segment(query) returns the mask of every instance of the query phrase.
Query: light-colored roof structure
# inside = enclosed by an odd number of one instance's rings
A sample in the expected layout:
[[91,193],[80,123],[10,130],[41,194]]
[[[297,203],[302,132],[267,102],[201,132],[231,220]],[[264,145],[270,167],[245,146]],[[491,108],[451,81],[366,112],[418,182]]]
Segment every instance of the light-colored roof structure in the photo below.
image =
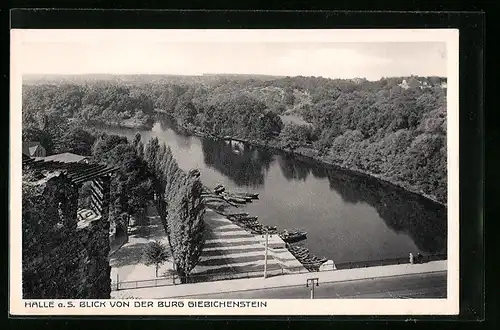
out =
[[119,167],[108,167],[107,165],[97,164],[88,164],[81,162],[66,162],[51,160],[47,160],[47,157],[41,157],[36,160],[23,154],[22,165],[34,170],[38,170],[51,172],[58,171],[66,174],[68,178],[76,184],[81,184],[87,181],[93,180],[117,171]]
[[85,160],[89,158],[88,157],[71,153],[60,153],[62,154],[57,154],[44,157],[38,157],[34,158],[37,160],[54,161],[55,161],[67,163],[77,163]]

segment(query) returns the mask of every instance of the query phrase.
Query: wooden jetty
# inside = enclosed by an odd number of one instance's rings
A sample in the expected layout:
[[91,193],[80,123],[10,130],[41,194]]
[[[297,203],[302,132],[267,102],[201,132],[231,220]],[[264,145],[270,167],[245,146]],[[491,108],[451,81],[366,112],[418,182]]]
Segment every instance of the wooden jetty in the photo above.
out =
[[297,261],[301,263],[308,271],[312,272],[319,271],[321,265],[328,261],[326,258],[320,258],[311,254],[307,248],[291,245],[290,243],[301,241],[307,238],[307,232],[302,230],[285,230],[280,232],[277,226],[264,225],[260,223],[257,216],[251,216],[246,212],[240,212],[230,213],[224,208],[229,207],[238,207],[258,198],[259,194],[246,192],[228,192],[221,183],[213,189],[206,187],[202,196],[206,204],[212,208],[218,213],[225,217],[236,225],[254,235],[275,234],[279,237],[281,242],[285,243],[287,249]]

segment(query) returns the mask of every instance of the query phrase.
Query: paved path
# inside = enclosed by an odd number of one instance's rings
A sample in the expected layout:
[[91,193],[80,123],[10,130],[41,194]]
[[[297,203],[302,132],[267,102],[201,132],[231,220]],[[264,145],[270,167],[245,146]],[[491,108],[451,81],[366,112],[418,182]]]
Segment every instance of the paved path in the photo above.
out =
[[[265,252],[265,245],[263,244],[261,236],[252,234],[232,222],[225,217],[217,213],[210,209],[207,209],[205,215],[205,222],[207,227],[205,244],[199,262],[192,272],[190,278],[193,281],[212,281],[219,278],[238,277],[261,276],[264,270]],[[305,271],[301,264],[284,248],[279,250],[269,249],[267,263],[267,269],[271,272],[273,271],[281,273],[281,269],[285,267],[296,267],[296,271]]]
[[173,297],[178,297],[249,290],[271,289],[302,285],[306,283],[307,278],[315,277],[319,278],[320,283],[330,283],[360,280],[378,278],[385,278],[401,276],[440,272],[446,272],[447,268],[447,260],[412,265],[410,264],[373,267],[299,274],[294,274],[272,277],[264,279],[260,278],[230,280],[158,287],[118,291],[112,292],[112,297],[117,298],[131,296],[136,297],[157,299]]
[[[314,286],[314,295],[316,299],[341,298],[345,299],[364,298],[376,299],[379,298],[446,298],[447,289],[446,272],[419,274],[397,276],[389,278],[381,278],[331,283],[319,283],[319,286]],[[311,288],[304,285],[278,288],[255,290],[241,291],[226,293],[218,293],[203,295],[188,296],[189,299],[310,299]]]
[[[144,266],[142,259],[142,255],[145,247],[150,241],[157,240],[161,240],[168,248],[168,240],[164,231],[160,218],[156,214],[154,207],[149,207],[146,219],[137,219],[136,224],[129,229],[129,241],[125,244],[110,257],[111,275],[112,282],[116,282],[118,276],[120,282],[127,281],[146,280],[155,278],[155,266]],[[160,267],[159,276],[169,271],[173,267],[170,261]]]

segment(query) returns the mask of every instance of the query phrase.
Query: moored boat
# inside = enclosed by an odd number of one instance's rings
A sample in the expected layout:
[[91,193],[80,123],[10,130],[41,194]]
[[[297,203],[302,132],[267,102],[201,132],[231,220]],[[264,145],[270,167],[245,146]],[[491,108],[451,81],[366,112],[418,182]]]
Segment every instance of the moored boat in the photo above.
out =
[[238,221],[247,222],[254,222],[258,220],[258,217],[256,216],[246,216],[238,218]]
[[240,192],[236,192],[233,194],[239,197],[251,199],[257,199],[259,195],[258,193]]
[[242,212],[240,213],[227,213],[226,215],[227,217],[238,218],[250,216],[249,215],[247,212]]
[[216,194],[220,194],[225,191],[225,187],[222,185],[221,184],[217,185],[214,189],[214,191]]
[[228,199],[232,202],[236,203],[243,204],[247,202],[247,200],[242,198],[236,197],[228,197]]
[[295,242],[306,239],[307,237],[307,232],[305,231],[296,230],[294,231],[289,231],[285,230],[279,234],[280,237],[283,241],[288,242]]

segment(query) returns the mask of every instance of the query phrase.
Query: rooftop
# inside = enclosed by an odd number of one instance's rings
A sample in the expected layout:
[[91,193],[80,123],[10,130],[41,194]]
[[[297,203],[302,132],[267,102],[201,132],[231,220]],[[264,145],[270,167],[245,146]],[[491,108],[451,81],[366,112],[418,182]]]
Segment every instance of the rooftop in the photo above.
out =
[[43,149],[43,148],[40,143],[41,142],[31,141],[24,141],[22,144],[22,150],[23,154],[29,155],[33,155],[36,151],[39,148]]
[[22,165],[34,170],[64,173],[68,178],[76,184],[80,184],[112,173],[118,170],[118,167],[110,167],[106,165],[69,162],[65,162],[52,160],[47,160],[46,157],[35,159],[23,154],[22,161]]
[[69,163],[76,162],[80,162],[84,160],[88,159],[88,157],[71,153],[59,153],[61,154],[57,154],[44,157],[35,157],[35,160],[42,160],[42,159],[62,162]]

